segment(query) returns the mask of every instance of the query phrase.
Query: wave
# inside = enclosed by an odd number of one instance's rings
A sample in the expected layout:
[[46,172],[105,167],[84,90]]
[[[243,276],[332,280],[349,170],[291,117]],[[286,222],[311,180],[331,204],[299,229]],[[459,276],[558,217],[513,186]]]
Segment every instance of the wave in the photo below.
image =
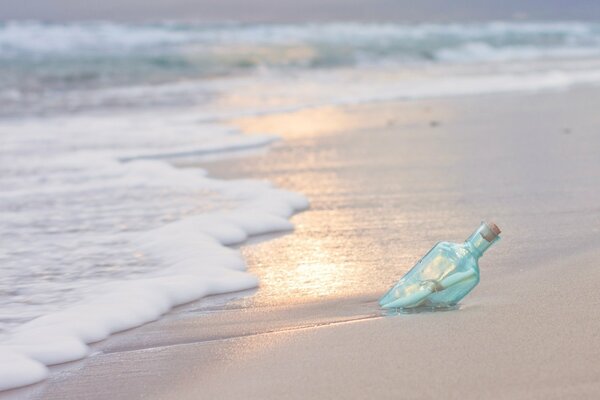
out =
[[280,24],[198,24],[186,23],[122,24],[110,22],[94,22],[61,24],[10,21],[0,25],[0,86],[26,91],[38,88],[63,90],[70,87],[103,86],[173,81],[185,78],[209,77],[265,69],[313,69],[385,63],[400,65],[422,63],[490,62],[529,59],[587,57],[600,55],[600,24],[584,22],[497,22],[474,24],[373,24],[341,23],[284,25]]
[[215,24],[156,23],[152,24],[121,24],[110,22],[99,22],[55,24],[30,21],[26,22],[8,22],[0,25],[0,54],[41,54],[45,55],[68,54],[74,55],[92,52],[110,54],[126,51],[149,49],[165,49],[182,45],[232,46],[249,45],[266,46],[307,44],[340,47],[356,51],[368,51],[370,47],[377,54],[385,52],[418,56],[421,48],[421,55],[445,48],[456,47],[466,42],[481,41],[500,48],[514,46],[539,46],[548,48],[579,45],[594,47],[600,46],[600,24],[579,22],[495,22],[475,24],[369,24],[345,23],[280,25]]
[[239,250],[228,247],[245,241],[247,236],[293,229],[288,217],[309,205],[302,195],[278,189],[264,181],[212,179],[199,168],[178,169],[167,163],[177,157],[207,157],[264,147],[274,140],[274,136],[246,136],[219,124],[198,121],[192,109],[158,113],[131,113],[34,118],[1,121],[0,127],[3,143],[0,153],[1,175],[0,211],[3,221],[0,231],[2,269],[0,275],[0,308],[0,390],[31,384],[45,378],[49,374],[46,366],[79,359],[89,354],[88,344],[101,340],[113,333],[132,328],[156,319],[174,307],[209,295],[257,287],[257,278],[246,272],[246,265]]

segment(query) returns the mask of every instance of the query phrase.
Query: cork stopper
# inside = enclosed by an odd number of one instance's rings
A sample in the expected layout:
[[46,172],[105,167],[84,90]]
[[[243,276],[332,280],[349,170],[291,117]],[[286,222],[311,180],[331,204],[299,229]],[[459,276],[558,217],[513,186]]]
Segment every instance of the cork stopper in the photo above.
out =
[[484,222],[484,229],[482,229],[481,234],[483,238],[489,242],[491,242],[496,239],[501,232],[499,228],[495,223],[491,222],[490,223]]

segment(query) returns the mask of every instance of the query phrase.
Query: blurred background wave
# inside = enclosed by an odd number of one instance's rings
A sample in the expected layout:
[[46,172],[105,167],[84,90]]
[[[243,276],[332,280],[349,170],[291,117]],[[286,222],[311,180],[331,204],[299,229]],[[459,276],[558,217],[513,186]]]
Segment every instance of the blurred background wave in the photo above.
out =
[[[600,56],[600,22],[499,22],[439,24],[427,23],[306,23],[284,24],[208,23],[164,22],[158,23],[79,22],[53,23],[30,21],[0,22],[0,101],[3,105],[0,115],[18,114],[24,110],[42,112],[65,108],[72,111],[74,105],[65,104],[64,99],[73,93],[88,90],[170,84],[252,74],[293,73],[309,70],[360,67],[410,68],[421,65],[455,65],[479,63],[489,64],[522,61],[573,59],[590,59]],[[141,103],[171,104],[190,100],[180,92],[175,96],[169,92],[164,96],[152,96]],[[123,106],[128,101],[111,96],[107,101]],[[96,96],[93,106],[104,106],[103,96]],[[133,102],[139,104],[141,99],[137,96]]]

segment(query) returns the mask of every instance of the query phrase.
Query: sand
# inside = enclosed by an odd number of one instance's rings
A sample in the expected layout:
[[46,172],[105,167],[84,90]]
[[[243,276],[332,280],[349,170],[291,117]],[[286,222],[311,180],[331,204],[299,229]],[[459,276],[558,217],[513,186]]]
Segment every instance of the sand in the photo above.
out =
[[[596,106],[600,101],[600,89],[579,89],[561,92],[483,96],[321,108],[233,121],[248,132],[277,132],[285,138],[268,153],[204,165],[219,177],[248,177],[269,179],[284,187],[305,193],[313,201],[311,210],[293,217],[298,229],[292,234],[256,239],[243,249],[252,270],[262,281],[257,291],[206,299],[179,309],[161,320],[115,336],[94,346],[97,353],[82,361],[54,368],[49,381],[0,395],[0,399],[109,399],[290,398],[499,399],[600,398],[600,293],[597,289],[600,279],[600,139]],[[405,315],[384,315],[376,305],[377,297],[439,239],[463,241],[482,219],[494,219],[503,230],[503,239],[481,259],[482,282],[456,311]]]

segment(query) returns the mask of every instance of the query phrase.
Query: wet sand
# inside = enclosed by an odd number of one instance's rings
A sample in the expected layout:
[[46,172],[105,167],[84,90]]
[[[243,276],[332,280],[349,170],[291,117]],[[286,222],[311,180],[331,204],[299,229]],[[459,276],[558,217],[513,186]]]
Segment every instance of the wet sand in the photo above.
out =
[[[525,398],[598,398],[600,394],[600,293],[597,289],[600,278],[600,178],[599,89],[577,89],[565,92],[484,96],[322,108],[232,121],[250,133],[279,133],[284,139],[269,152],[232,161],[204,164],[215,176],[263,178],[308,195],[312,209],[294,217],[296,232],[287,235],[254,239],[242,249],[262,285],[257,291],[215,297],[182,307],[161,320],[115,336],[94,346],[98,353],[82,361],[54,368],[50,380],[27,388],[4,393],[0,398],[62,399],[335,398]],[[381,314],[376,299],[438,240],[463,241],[482,219],[494,219],[503,230],[503,239],[481,259],[482,282],[456,311],[392,316]]]

